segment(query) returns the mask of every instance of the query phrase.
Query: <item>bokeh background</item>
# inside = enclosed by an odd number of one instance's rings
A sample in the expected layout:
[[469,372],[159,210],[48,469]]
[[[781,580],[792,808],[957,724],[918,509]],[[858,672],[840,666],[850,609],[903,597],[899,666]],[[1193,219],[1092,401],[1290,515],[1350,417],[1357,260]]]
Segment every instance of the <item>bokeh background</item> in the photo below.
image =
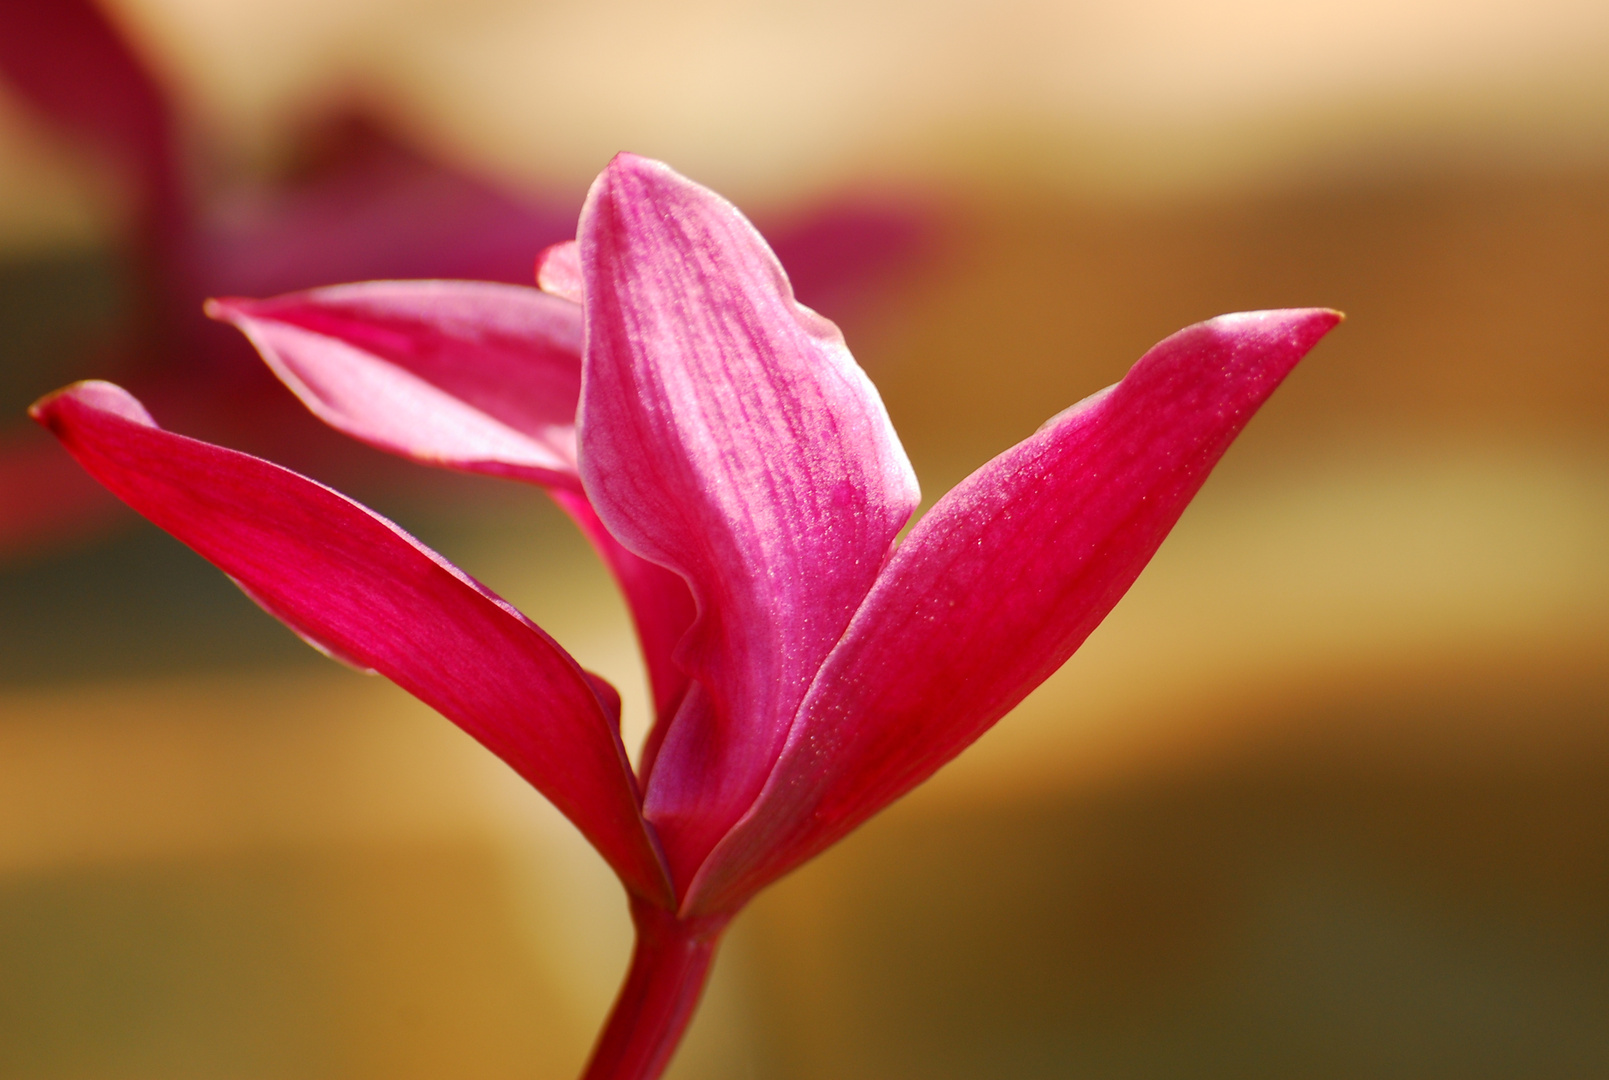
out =
[[[837,320],[883,393],[931,498],[1183,325],[1228,310],[1322,303],[1349,314],[1253,422],[1130,595],[1066,668],[935,780],[757,900],[736,924],[675,1078],[1589,1077],[1609,1075],[1609,103],[1609,6],[1598,0],[1139,0],[1121,5],[1069,0],[685,0],[105,0],[103,8],[171,102],[191,214],[185,259],[157,252],[118,163],[0,81],[0,406],[0,449],[34,467],[0,480],[0,1071],[5,1080],[573,1077],[624,969],[630,934],[618,887],[570,828],[488,754],[399,691],[318,658],[182,547],[79,486],[20,413],[35,396],[84,375],[125,375],[173,427],[271,453],[372,502],[508,597],[626,692],[628,728],[641,735],[645,697],[624,612],[583,543],[534,490],[396,466],[322,436],[193,312],[196,289],[266,291],[365,276],[523,275],[539,245],[566,235],[590,176],[619,148],[658,156],[736,200],[773,234],[805,297]],[[177,280],[171,327],[147,325],[159,273]]]

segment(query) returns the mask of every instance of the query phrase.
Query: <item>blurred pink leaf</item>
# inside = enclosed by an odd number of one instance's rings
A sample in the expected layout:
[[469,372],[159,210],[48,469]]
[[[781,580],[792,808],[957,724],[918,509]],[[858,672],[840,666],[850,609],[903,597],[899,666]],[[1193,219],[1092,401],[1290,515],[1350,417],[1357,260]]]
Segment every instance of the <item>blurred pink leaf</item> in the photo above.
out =
[[[114,162],[133,188],[138,220],[129,240],[133,312],[112,362],[94,373],[127,381],[142,397],[170,403],[165,411],[211,430],[253,432],[274,455],[295,455],[304,466],[341,470],[340,445],[309,437],[238,339],[209,327],[199,315],[204,298],[219,295],[266,295],[338,282],[378,278],[460,278],[528,285],[536,252],[574,236],[575,200],[571,197],[518,198],[469,172],[423,157],[357,116],[324,125],[315,161],[298,176],[271,186],[234,185],[197,206],[183,196],[188,185],[174,132],[184,119],[156,75],[92,0],[0,0],[0,74],[47,123],[89,144]],[[838,304],[909,262],[929,238],[929,212],[894,201],[859,200],[796,216],[786,232],[805,287]],[[0,505],[0,557],[113,519],[116,504],[87,489],[74,498],[21,498]],[[28,491],[39,450],[30,433],[0,439],[0,491]]]

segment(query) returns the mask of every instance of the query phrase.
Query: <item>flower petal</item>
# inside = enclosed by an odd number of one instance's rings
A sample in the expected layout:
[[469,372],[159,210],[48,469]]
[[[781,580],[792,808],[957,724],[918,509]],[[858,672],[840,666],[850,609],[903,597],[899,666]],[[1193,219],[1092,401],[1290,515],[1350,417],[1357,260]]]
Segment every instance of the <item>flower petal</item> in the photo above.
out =
[[32,414],[53,431],[86,469],[131,506],[222,569],[266,609],[337,657],[381,673],[451,719],[542,791],[587,836],[632,890],[653,900],[666,896],[666,884],[612,713],[618,699],[601,699],[588,675],[541,629],[388,521],[324,486],[268,462],[161,430],[134,398],[110,383],[76,384],[35,404]]
[[321,288],[263,300],[232,298],[209,301],[207,313],[242,329],[278,376],[327,424],[377,448],[434,464],[576,488],[574,419],[580,390],[581,314],[579,306],[527,287],[463,281],[383,281]]
[[811,678],[861,602],[918,498],[915,479],[874,387],[851,358],[835,326],[795,302],[782,270],[758,233],[730,204],[658,163],[622,154],[604,171],[590,192],[577,230],[586,295],[587,347],[580,418],[581,470],[586,491],[608,529],[635,553],[681,573],[692,586],[700,614],[677,659],[707,689],[711,708],[684,708],[665,735],[645,800],[676,876],[693,868],[757,794]]
[[805,699],[774,772],[752,810],[713,853],[683,904],[687,911],[725,910],[839,838],[960,752],[1065,661],[1126,591],[1239,430],[1301,357],[1341,318],[1328,310],[1297,310],[1225,316],[1178,332],[1149,351],[1120,383],[1055,417],[1030,438],[993,460],[949,493],[920,521],[885,569]]
[[578,304],[583,303],[584,287],[582,279],[578,244],[573,239],[552,245],[541,252],[536,261],[536,278],[538,285],[544,292],[570,300]]
[[683,579],[628,552],[604,529],[581,492],[575,465],[575,416],[580,385],[581,315],[579,305],[527,287],[456,281],[393,281],[326,287],[264,300],[226,299],[209,301],[209,315],[237,326],[252,340],[267,363],[309,409],[336,429],[378,448],[428,464],[519,479],[545,486],[594,544],[619,581],[633,615],[649,671],[658,717],[670,718],[688,682],[670,654],[694,618],[691,596]]
[[171,113],[163,92],[116,28],[92,0],[8,0],[0,5],[0,73],[37,109],[113,156],[140,184],[142,208],[150,215],[170,208],[177,197]]
[[656,722],[651,730],[649,746],[644,753],[642,775],[646,776],[666,726],[677,710],[688,689],[689,678],[674,661],[673,652],[695,617],[693,597],[685,581],[675,573],[631,553],[609,533],[582,492],[556,488],[548,492],[555,502],[570,515],[613,573],[627,601],[643,653],[654,703]]

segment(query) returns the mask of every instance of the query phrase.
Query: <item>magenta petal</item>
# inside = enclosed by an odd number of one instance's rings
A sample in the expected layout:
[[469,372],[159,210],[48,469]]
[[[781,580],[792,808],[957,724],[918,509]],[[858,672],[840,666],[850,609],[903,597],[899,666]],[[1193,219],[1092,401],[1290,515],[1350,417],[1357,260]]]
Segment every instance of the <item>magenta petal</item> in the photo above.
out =
[[176,198],[172,122],[165,96],[118,31],[92,0],[0,0],[0,74],[38,110],[113,156],[141,184],[142,204],[148,214],[159,213]]
[[975,472],[924,516],[887,566],[806,698],[777,766],[752,810],[712,854],[684,904],[689,911],[724,910],[833,842],[960,752],[1065,661],[1131,585],[1235,435],[1302,356],[1341,318],[1329,310],[1296,310],[1229,315],[1178,332],[1149,351],[1120,383],[1052,419],[1039,432]]
[[246,332],[272,369],[315,414],[337,429],[376,447],[429,464],[515,478],[543,485],[584,530],[617,577],[633,613],[661,717],[671,715],[687,683],[670,654],[693,619],[692,599],[682,579],[627,552],[601,525],[582,494],[575,466],[575,416],[580,385],[581,311],[576,304],[527,287],[456,281],[395,281],[329,287],[263,300],[211,300],[207,311]]
[[39,402],[32,410],[89,472],[138,511],[218,566],[270,612],[330,653],[386,676],[452,720],[536,786],[586,835],[633,891],[651,899],[664,898],[667,886],[653,842],[640,813],[638,793],[617,731],[618,697],[601,694],[568,654],[532,623],[388,521],[322,485],[263,460],[161,430],[129,394],[107,382],[76,384]]
[[693,619],[692,598],[681,578],[628,552],[603,528],[581,492],[575,469],[574,416],[579,392],[581,319],[579,306],[527,287],[458,281],[387,281],[328,287],[263,300],[225,299],[208,301],[208,313],[246,332],[270,367],[316,415],[337,429],[381,449],[427,464],[514,478],[543,485],[582,528],[616,576],[630,606],[648,668],[658,716],[671,716],[688,682],[671,658],[672,650]]
[[648,784],[646,810],[659,831],[677,880],[691,870],[758,793],[809,680],[861,602],[918,498],[916,482],[877,393],[846,349],[835,326],[795,302],[781,267],[753,227],[729,203],[658,163],[622,154],[599,176],[583,209],[578,235],[586,295],[587,351],[580,420],[581,472],[587,493],[611,532],[632,551],[681,573],[692,586],[700,614],[677,659],[709,693],[711,709],[684,709],[668,730]]
[[250,338],[269,365],[315,414],[338,430],[382,449],[433,464],[577,488],[574,421],[580,387],[581,313],[578,306],[528,287],[459,281],[381,281],[316,289],[265,300],[225,299],[209,301],[208,313],[237,326]]

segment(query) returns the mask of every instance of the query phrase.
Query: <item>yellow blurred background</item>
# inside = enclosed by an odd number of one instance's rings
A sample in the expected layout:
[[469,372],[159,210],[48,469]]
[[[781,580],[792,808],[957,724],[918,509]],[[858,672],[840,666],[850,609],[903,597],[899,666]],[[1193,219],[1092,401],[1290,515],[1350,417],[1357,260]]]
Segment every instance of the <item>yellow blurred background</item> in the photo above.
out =
[[[1598,0],[1360,0],[1356,3],[821,0],[813,4],[620,0],[117,0],[105,6],[164,76],[221,173],[272,176],[312,117],[357,102],[420,152],[571,206],[614,150],[650,153],[774,221],[850,193],[915,206],[933,225],[924,256],[834,315],[883,394],[931,498],[1184,325],[1228,310],[1331,305],[1349,314],[1250,426],[1130,595],[1068,666],[934,781],[759,899],[738,921],[673,1077],[889,1080],[907,1077],[1580,1077],[1609,1075],[1609,291],[1609,6]],[[617,885],[572,829],[500,764],[404,693],[315,657],[196,558],[143,523],[128,521],[0,565],[0,1079],[573,1077],[624,969],[630,931]],[[120,203],[104,176],[0,88],[0,362],[7,410],[73,377],[84,330],[116,318]],[[534,491],[422,474],[417,496],[375,489],[382,508],[518,605],[627,695],[627,729],[641,735],[645,695],[623,609],[584,545]]]

